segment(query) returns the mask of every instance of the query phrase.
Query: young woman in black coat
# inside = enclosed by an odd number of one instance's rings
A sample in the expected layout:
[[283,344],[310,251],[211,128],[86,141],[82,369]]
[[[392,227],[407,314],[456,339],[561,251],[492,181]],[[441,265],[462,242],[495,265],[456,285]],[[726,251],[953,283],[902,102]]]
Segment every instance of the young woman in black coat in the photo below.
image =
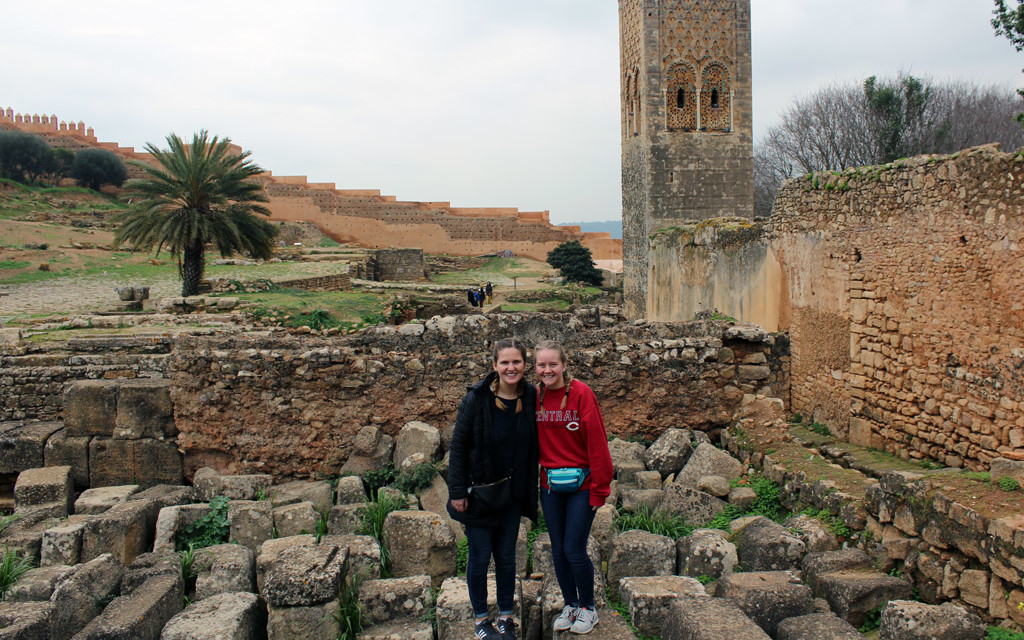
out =
[[[536,389],[523,378],[527,357],[526,348],[515,339],[503,339],[495,344],[492,357],[493,370],[485,379],[469,388],[460,404],[451,440],[447,481],[450,498],[448,510],[452,517],[465,525],[468,545],[467,581],[471,603],[476,620],[475,633],[479,640],[516,640],[516,625],[512,618],[516,574],[515,546],[522,516],[536,521],[538,498],[538,454],[535,411]],[[491,556],[494,560],[499,615],[495,623],[490,621],[486,598],[486,575]]]

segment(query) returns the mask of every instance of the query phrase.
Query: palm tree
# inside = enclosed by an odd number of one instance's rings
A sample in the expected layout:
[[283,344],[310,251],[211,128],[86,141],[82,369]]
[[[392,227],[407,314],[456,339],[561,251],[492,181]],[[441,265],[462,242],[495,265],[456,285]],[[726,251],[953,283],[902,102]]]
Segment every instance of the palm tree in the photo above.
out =
[[224,258],[240,252],[259,259],[271,257],[277,227],[253,214],[269,215],[270,211],[261,204],[269,200],[261,184],[251,179],[263,170],[248,159],[250,152],[233,152],[230,138],[210,137],[205,129],[194,135],[191,145],[186,145],[175,133],[167,136],[168,150],[160,150],[150,143],[145,148],[157,162],[157,166],[136,161],[132,163],[145,171],[146,177],[127,182],[125,197],[130,198],[131,209],[118,217],[117,243],[130,242],[138,249],[156,249],[157,255],[165,246],[178,261],[183,296],[197,295],[204,271],[206,246],[209,242]]

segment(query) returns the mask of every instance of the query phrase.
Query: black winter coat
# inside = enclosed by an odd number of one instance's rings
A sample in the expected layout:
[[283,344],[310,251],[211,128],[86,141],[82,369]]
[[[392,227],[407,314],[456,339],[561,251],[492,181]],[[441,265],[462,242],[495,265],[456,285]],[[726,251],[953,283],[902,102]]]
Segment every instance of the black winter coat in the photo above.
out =
[[[453,510],[450,500],[469,498],[468,488],[472,485],[493,482],[505,477],[505,472],[494,468],[491,408],[495,400],[490,386],[497,374],[492,372],[482,381],[470,387],[460,403],[450,445],[447,481],[450,499],[447,509],[453,519],[469,526],[495,526],[499,522],[495,516],[478,512],[475,508],[472,499],[466,513]],[[535,415],[536,389],[527,383],[522,399],[523,409],[518,416],[511,489],[515,504],[510,508],[519,508],[520,515],[536,522],[538,510],[538,443]]]

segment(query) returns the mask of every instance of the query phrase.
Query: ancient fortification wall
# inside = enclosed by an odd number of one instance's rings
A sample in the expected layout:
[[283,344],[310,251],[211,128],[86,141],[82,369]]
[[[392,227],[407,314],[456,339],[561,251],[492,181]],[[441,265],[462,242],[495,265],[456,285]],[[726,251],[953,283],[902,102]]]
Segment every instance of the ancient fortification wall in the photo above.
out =
[[1024,449],[1024,247],[1024,153],[1002,154],[993,147],[983,147],[944,157],[920,157],[890,165],[815,175],[788,182],[779,193],[768,230],[784,283],[779,316],[792,341],[792,410],[825,422],[854,443],[935,459],[951,466],[984,466],[1000,453]]
[[351,451],[353,437],[363,426],[376,425],[393,436],[408,421],[421,420],[443,429],[450,427],[464,389],[490,371],[488,349],[495,339],[518,334],[529,344],[548,338],[562,339],[570,350],[572,373],[591,384],[600,399],[610,434],[656,438],[667,426],[707,429],[725,427],[745,394],[763,391],[786,397],[788,342],[753,326],[703,322],[635,327],[610,308],[603,310],[600,330],[594,309],[581,309],[578,314],[471,316],[448,316],[421,325],[383,326],[358,334],[328,338],[295,337],[284,333],[184,337],[174,340],[136,341],[119,349],[113,345],[120,339],[82,340],[55,353],[36,346],[23,347],[23,354],[0,356],[0,405],[6,408],[3,420],[60,420],[64,391],[72,380],[150,377],[170,379],[177,445],[184,453],[186,475],[205,465],[232,472],[267,472],[279,477],[305,477],[318,472],[336,473]]
[[[464,209],[451,207],[448,202],[401,202],[390,196],[382,196],[378,190],[338,190],[333,183],[311,183],[303,176],[276,176],[267,171],[263,176],[270,199],[271,220],[311,222],[334,239],[373,248],[419,248],[426,252],[459,255],[478,255],[506,251],[543,261],[549,251],[562,242],[578,240],[591,249],[594,260],[621,260],[623,243],[606,233],[583,233],[578,226],[556,226],[549,223],[548,212],[521,212],[513,208]],[[127,159],[151,162],[149,154],[136,152],[133,148],[99,141],[91,128],[82,123],[59,122],[56,116],[22,115],[8,108],[0,111],[0,128],[12,128],[39,134],[53,146],[75,149],[89,147],[106,148]],[[130,178],[142,176],[138,169],[128,165]]]

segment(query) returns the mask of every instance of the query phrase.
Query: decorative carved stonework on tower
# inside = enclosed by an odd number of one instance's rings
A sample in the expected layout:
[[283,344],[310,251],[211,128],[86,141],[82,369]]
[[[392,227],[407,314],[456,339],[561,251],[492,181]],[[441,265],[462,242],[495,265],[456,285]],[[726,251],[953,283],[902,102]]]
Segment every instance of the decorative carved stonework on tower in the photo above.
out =
[[752,108],[751,83],[750,0],[619,0],[621,75],[624,293],[628,315],[656,320],[685,320],[671,303],[659,302],[659,296],[672,297],[671,292],[659,291],[656,274],[659,269],[650,239],[659,230],[718,217],[753,217]]

